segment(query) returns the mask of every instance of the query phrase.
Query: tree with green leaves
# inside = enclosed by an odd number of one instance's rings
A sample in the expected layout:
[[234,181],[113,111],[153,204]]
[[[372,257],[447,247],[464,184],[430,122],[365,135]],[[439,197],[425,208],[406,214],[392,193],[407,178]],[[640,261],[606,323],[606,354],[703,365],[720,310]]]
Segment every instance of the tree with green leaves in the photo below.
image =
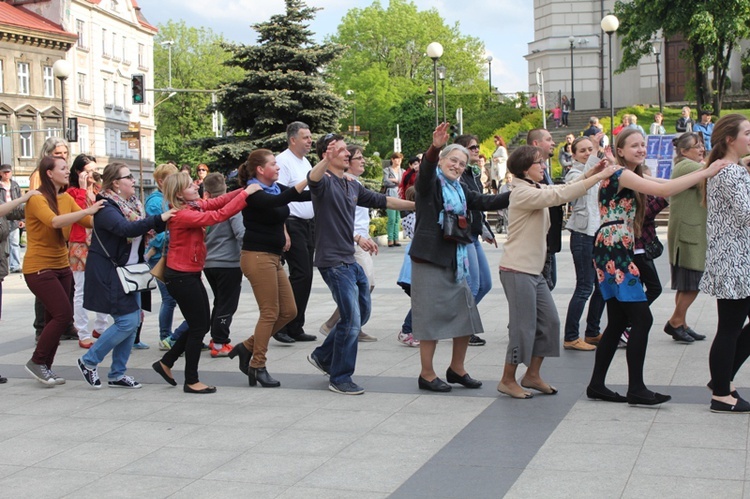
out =
[[224,64],[243,70],[243,78],[223,87],[217,107],[223,114],[232,136],[222,141],[205,141],[210,147],[210,151],[224,168],[235,167],[254,149],[263,147],[280,152],[286,145],[286,125],[293,121],[302,121],[308,124],[315,134],[338,130],[340,111],[345,107],[342,98],[333,93],[329,85],[324,81],[321,73],[340,53],[341,48],[331,43],[315,44],[308,26],[318,8],[308,8],[302,0],[285,0],[286,13],[272,16],[268,21],[252,25],[258,36],[258,43],[253,45],[235,44],[223,44],[232,57]]
[[[446,70],[445,87],[449,102],[452,95],[473,93],[486,95],[484,44],[476,38],[461,34],[458,23],[451,26],[446,23],[435,8],[421,12],[411,0],[390,0],[386,9],[378,0],[368,7],[350,9],[344,16],[336,32],[328,41],[345,46],[342,56],[334,62],[326,73],[326,79],[332,83],[339,94],[344,95],[348,89],[355,92],[350,97],[350,112],[356,102],[358,126],[370,132],[370,149],[379,151],[383,154],[391,150],[396,124],[400,124],[402,132],[414,127],[407,121],[415,116],[434,116],[433,61],[425,55],[427,44],[436,41],[443,45],[444,53],[439,62]],[[419,150],[424,143],[429,143],[434,123],[425,121],[427,126],[412,143],[411,135],[402,133],[402,144],[407,153]],[[349,114],[345,124],[350,124],[353,118]],[[448,113],[453,115],[454,107]]]
[[[221,46],[224,39],[207,28],[187,27],[183,21],[171,21],[158,26],[159,30],[154,45],[155,88],[167,89],[169,85],[169,45],[161,43],[171,41],[171,88],[207,90],[218,89],[221,85],[241,78],[242,71],[221,64],[230,57]],[[193,140],[213,135],[212,115],[207,111],[211,104],[211,94],[178,92],[170,96],[170,92],[159,92],[154,95],[156,128],[155,145],[157,163],[173,160],[179,164],[186,163],[193,165],[210,160],[210,156],[198,146],[188,144]]]
[[618,32],[623,50],[623,56],[619,71],[636,66],[642,56],[650,52],[652,39],[661,31],[663,37],[682,35],[689,47],[682,56],[692,64],[695,91],[698,107],[702,109],[711,103],[714,115],[719,115],[725,91],[730,58],[739,45],[740,40],[750,38],[750,0],[715,0],[707,1],[685,0],[634,0],[627,2],[617,0],[615,7],[615,14],[621,22]]

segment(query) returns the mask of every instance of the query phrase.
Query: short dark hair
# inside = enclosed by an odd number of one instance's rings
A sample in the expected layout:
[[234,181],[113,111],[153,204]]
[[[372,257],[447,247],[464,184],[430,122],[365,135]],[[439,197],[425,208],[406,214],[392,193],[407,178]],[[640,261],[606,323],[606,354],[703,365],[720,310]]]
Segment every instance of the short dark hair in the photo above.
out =
[[299,121],[294,121],[288,125],[286,130],[287,138],[290,139],[296,136],[301,129],[310,129],[309,125],[303,122]]
[[712,113],[710,111],[706,110],[702,110],[700,113],[700,116],[702,116],[706,115],[711,116]]
[[316,153],[321,160],[328,146],[331,142],[345,139],[342,135],[331,133],[322,136],[317,140],[316,145]]
[[521,145],[512,152],[507,161],[507,170],[511,172],[516,178],[525,178],[525,173],[532,165],[536,160],[537,157],[543,155],[542,149],[538,147],[527,145],[525,146]]
[[476,135],[468,134],[462,134],[464,135],[459,135],[454,141],[454,143],[459,144],[463,146],[468,148],[469,145],[472,139],[478,143],[479,141],[477,136]]
[[226,183],[224,177],[221,173],[214,172],[207,175],[203,182],[204,188],[212,197],[217,197],[225,193],[227,189]]
[[532,145],[534,141],[538,141],[542,139],[544,131],[545,133],[547,130],[543,128],[537,128],[529,131],[527,135],[526,142],[527,145]]

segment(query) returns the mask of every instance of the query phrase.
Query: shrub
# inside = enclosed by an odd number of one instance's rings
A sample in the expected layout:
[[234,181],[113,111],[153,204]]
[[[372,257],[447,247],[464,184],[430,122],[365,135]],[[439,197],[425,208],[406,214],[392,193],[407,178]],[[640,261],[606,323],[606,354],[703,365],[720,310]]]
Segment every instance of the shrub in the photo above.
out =
[[371,238],[387,234],[387,217],[375,217],[370,220],[370,226],[369,230]]

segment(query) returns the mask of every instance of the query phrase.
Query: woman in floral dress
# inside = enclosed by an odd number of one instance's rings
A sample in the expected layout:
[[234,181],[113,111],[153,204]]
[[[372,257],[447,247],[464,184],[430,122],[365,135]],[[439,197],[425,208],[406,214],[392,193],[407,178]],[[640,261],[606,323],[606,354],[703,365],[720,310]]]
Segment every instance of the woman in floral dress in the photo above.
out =
[[[668,197],[678,193],[714,175],[725,166],[727,162],[717,162],[702,170],[671,180],[663,180],[643,176],[646,145],[644,136],[636,129],[625,129],[616,138],[616,162],[625,167],[601,182],[599,196],[601,225],[595,239],[594,258],[600,290],[607,306],[608,323],[596,351],[595,365],[587,392],[589,398],[615,402],[627,402],[631,404],[656,405],[671,400],[670,396],[652,392],[646,386],[643,379],[643,369],[649,333],[653,320],[640,278],[640,272],[633,260],[635,239],[640,236],[646,205],[646,195]],[[608,389],[605,383],[607,372],[615,353],[622,330],[627,325],[631,326],[627,350],[629,382],[627,398]]]

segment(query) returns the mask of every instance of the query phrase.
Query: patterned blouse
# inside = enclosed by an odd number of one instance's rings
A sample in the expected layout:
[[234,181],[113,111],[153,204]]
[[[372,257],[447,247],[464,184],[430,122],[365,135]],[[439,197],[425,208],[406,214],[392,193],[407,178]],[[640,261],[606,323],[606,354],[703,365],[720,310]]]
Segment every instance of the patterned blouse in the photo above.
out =
[[707,181],[707,242],[706,267],[700,283],[700,290],[719,299],[742,299],[750,296],[750,253],[747,248],[750,243],[750,176],[747,169],[737,164],[731,164]]

